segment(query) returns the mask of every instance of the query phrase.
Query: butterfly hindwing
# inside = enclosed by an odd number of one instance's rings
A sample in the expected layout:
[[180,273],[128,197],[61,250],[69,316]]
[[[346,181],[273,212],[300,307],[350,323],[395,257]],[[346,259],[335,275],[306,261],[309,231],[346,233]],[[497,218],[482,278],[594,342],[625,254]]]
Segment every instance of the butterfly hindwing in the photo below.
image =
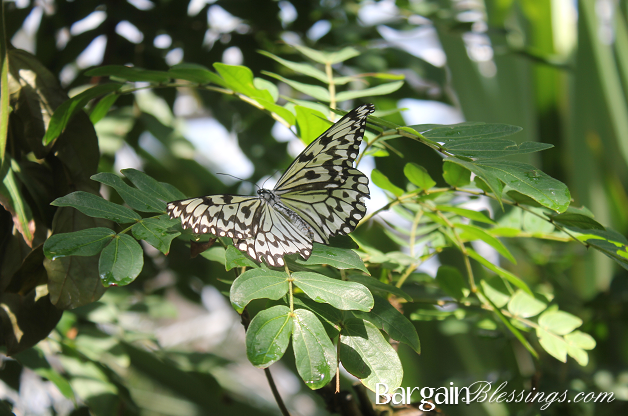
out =
[[210,233],[217,236],[225,236],[239,238],[253,238],[256,232],[256,219],[261,214],[257,213],[263,203],[259,197],[228,195],[214,195],[177,201],[169,202],[167,206],[167,211],[171,218],[181,217],[181,222],[184,229],[190,228],[196,233]]
[[278,211],[269,205],[265,205],[262,210],[259,220],[259,227],[254,238],[246,239],[234,239],[234,245],[240,250],[259,262],[264,261],[270,266],[277,267],[285,265],[283,256],[298,253],[305,259],[309,258],[312,250],[312,241],[307,235]]

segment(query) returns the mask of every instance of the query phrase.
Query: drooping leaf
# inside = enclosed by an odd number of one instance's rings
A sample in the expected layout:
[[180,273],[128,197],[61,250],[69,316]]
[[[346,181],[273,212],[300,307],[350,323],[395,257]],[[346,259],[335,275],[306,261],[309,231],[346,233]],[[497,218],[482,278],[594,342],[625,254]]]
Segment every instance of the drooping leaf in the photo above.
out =
[[374,184],[381,188],[390,192],[398,197],[404,194],[404,190],[398,187],[391,182],[388,177],[387,177],[377,169],[373,169],[371,173],[371,178]]
[[358,378],[370,390],[375,391],[376,383],[385,383],[391,391],[400,386],[403,378],[403,370],[397,353],[384,338],[378,328],[370,322],[355,318],[346,321],[340,337],[340,359],[345,369]]
[[437,273],[435,280],[444,292],[455,299],[461,299],[469,295],[470,292],[460,272],[457,268],[449,266],[440,266]]
[[129,284],[138,276],[142,269],[144,264],[143,251],[139,243],[133,238],[126,234],[118,234],[101,253],[99,261],[99,273],[104,285],[114,285],[123,286]]
[[259,268],[259,265],[253,261],[243,253],[235,247],[231,245],[227,247],[225,255],[225,267],[227,271],[228,271],[236,267],[246,267]]
[[336,353],[336,349],[327,335],[325,329],[315,314],[306,309],[296,309],[294,312],[292,334],[292,340],[296,366],[299,374],[307,386],[311,389],[317,389],[322,387],[329,383],[336,372],[337,362]]
[[465,186],[470,184],[470,178],[471,172],[466,168],[460,165],[453,163],[445,161],[443,165],[443,178],[450,186],[458,188]]
[[414,163],[407,163],[404,168],[404,173],[410,182],[417,186],[423,190],[428,190],[437,184],[430,176],[426,169],[419,165]]
[[98,123],[102,119],[106,116],[109,110],[117,100],[120,96],[120,94],[110,93],[99,100],[97,104],[92,108],[89,114],[90,121],[94,124]]
[[293,319],[290,315],[290,309],[286,306],[278,305],[259,312],[251,321],[246,334],[246,344],[247,356],[250,362],[255,366],[259,368],[266,368],[281,358],[285,352],[289,342],[293,327]]
[[420,341],[415,327],[409,320],[385,299],[378,296],[374,296],[374,307],[370,312],[354,311],[352,312],[354,316],[370,322],[379,328],[384,330],[391,338],[399,342],[403,342],[411,347],[418,353],[420,353]]

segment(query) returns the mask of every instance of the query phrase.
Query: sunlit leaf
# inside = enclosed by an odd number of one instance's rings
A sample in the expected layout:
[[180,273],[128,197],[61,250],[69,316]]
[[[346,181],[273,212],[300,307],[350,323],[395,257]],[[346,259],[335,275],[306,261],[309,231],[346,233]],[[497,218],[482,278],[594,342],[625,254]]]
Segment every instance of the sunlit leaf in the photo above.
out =
[[323,302],[328,303],[339,309],[346,310],[356,310],[369,311],[373,306],[373,298],[369,290],[364,286],[355,282],[349,282],[331,278],[317,273],[309,272],[296,272],[291,275],[294,279],[294,284],[313,300],[317,302]]

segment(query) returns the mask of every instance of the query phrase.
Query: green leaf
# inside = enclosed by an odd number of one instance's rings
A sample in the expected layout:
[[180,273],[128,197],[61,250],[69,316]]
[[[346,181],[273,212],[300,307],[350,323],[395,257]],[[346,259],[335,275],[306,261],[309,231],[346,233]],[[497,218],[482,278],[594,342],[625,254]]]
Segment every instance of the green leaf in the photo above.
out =
[[233,283],[230,290],[230,300],[235,310],[240,314],[251,300],[264,298],[275,300],[280,298],[287,293],[289,289],[288,276],[285,272],[280,272],[272,270],[259,268],[248,270],[239,276]]
[[62,207],[73,207],[85,214],[92,217],[109,219],[122,224],[140,221],[142,219],[137,213],[130,209],[106,200],[99,196],[83,191],[77,191],[62,197],[58,198],[51,203],[51,205]]
[[543,329],[554,333],[558,335],[565,335],[571,333],[573,330],[582,325],[582,320],[575,316],[566,312],[557,310],[553,310],[551,311],[547,311],[539,316],[538,323]]
[[544,350],[557,359],[562,362],[566,362],[567,358],[567,344],[562,337],[558,336],[546,331],[540,327],[536,330],[540,345],[542,346]]
[[44,252],[47,257],[53,260],[57,258],[69,256],[91,256],[100,253],[116,234],[114,231],[108,228],[98,227],[67,233],[55,234],[48,238],[44,244]]
[[164,83],[170,81],[170,75],[164,71],[147,70],[139,67],[130,67],[119,65],[106,65],[99,67],[93,68],[85,72],[84,75],[91,77],[107,76],[121,79],[132,82],[141,82]]
[[125,234],[118,234],[101,253],[99,261],[99,273],[104,285],[114,285],[123,286],[129,284],[138,276],[142,269],[144,261],[143,256],[143,251],[139,243],[129,235]]
[[588,353],[582,349],[576,346],[567,343],[567,351],[568,355],[575,359],[578,364],[584,367],[588,364],[589,360]]
[[330,102],[330,96],[328,90],[320,86],[307,84],[285,78],[277,74],[265,71],[261,71],[266,75],[270,76],[279,80],[285,83],[293,88],[298,91],[308,95],[320,101],[326,102]]
[[177,190],[173,191],[171,185],[167,184],[166,185],[159,182],[145,173],[134,169],[130,168],[121,170],[124,176],[130,180],[136,188],[162,201],[168,202],[186,197]]
[[259,312],[252,320],[246,333],[246,344],[247,356],[250,362],[255,366],[259,368],[266,368],[281,358],[285,352],[289,342],[293,326],[293,320],[291,316],[290,309],[286,306],[278,305]]
[[266,51],[258,51],[259,53],[268,57],[296,72],[312,77],[326,84],[329,81],[327,75],[322,71],[312,65],[303,63],[299,63],[286,60]]
[[577,212],[573,212],[573,207],[569,207],[566,212],[559,214],[550,216],[554,222],[567,228],[573,229],[579,232],[584,232],[581,230],[605,230],[604,226],[603,226],[592,218]]
[[501,192],[497,188],[494,181],[500,181],[516,191],[530,197],[540,204],[558,212],[564,212],[569,205],[571,197],[568,188],[561,182],[552,178],[543,172],[528,164],[513,161],[495,160],[480,160],[473,162],[469,162],[454,158],[447,158],[446,160],[462,165],[483,179],[497,196],[501,198]]
[[502,268],[491,263],[472,249],[469,247],[467,247],[467,251],[470,257],[477,261],[485,267],[494,272],[514,285],[528,293],[531,296],[533,296],[532,292],[528,286],[525,282],[515,275]]
[[312,142],[321,134],[331,126],[322,112],[308,108],[299,105],[295,106],[296,116],[296,120],[299,136],[304,143],[308,145]]
[[308,47],[302,45],[298,45],[294,44],[296,45],[291,45],[304,55],[313,60],[320,63],[325,64],[333,64],[347,60],[356,56],[361,54],[355,49],[351,47],[346,47],[339,51],[335,52],[324,52],[312,49]]
[[446,161],[443,165],[443,178],[450,186],[458,188],[463,187],[470,184],[470,178],[471,172],[463,166],[453,163]]
[[362,97],[369,97],[381,95],[386,95],[398,90],[403,85],[403,81],[396,81],[383,84],[373,87],[359,90],[347,91],[341,92],[336,94],[336,101],[341,102]]
[[382,173],[377,169],[373,169],[371,176],[372,182],[379,187],[392,193],[397,197],[403,195],[404,190],[400,188],[395,185]]
[[584,234],[577,237],[581,240],[583,240],[592,247],[601,252],[618,263],[619,265],[628,270],[628,243],[624,236],[609,228],[603,231],[601,230],[589,230]]
[[370,276],[361,275],[355,274],[349,274],[346,278],[350,280],[362,284],[368,288],[372,293],[376,293],[384,297],[391,293],[396,296],[404,299],[408,301],[408,302],[412,302],[413,298],[408,294],[401,289],[391,285],[382,282]]
[[[265,79],[261,78],[255,77],[253,83],[256,89],[261,90],[265,90],[269,92],[272,97],[272,103],[276,103],[279,97],[279,92],[277,86],[273,83]],[[282,107],[283,110],[288,111],[287,110]]]
[[344,368],[350,373],[358,378],[370,390],[375,391],[376,383],[385,383],[391,391],[400,386],[403,378],[403,369],[397,353],[384,338],[378,328],[370,322],[355,318],[347,320],[341,333],[339,355]]
[[430,176],[425,168],[417,164],[413,163],[407,163],[404,168],[404,173],[410,182],[417,186],[423,190],[428,190],[436,185],[436,183]]
[[446,143],[452,141],[472,139],[492,139],[509,136],[522,130],[521,127],[503,124],[489,124],[482,122],[466,122],[450,125],[434,125],[436,124],[417,125],[409,126],[420,133],[425,137],[435,141]]
[[327,335],[325,329],[315,314],[306,309],[297,309],[294,311],[292,335],[292,341],[295,358],[295,363],[299,374],[309,388],[314,390],[322,387],[329,383],[336,372],[337,364],[336,350],[330,339]]
[[326,328],[328,336],[331,338],[337,336],[341,329],[341,324],[344,319],[344,312],[328,304],[322,303],[318,303],[308,298],[304,295],[299,294],[294,296],[293,301],[295,310],[300,308],[309,310],[315,314]]
[[15,225],[17,229],[22,235],[27,243],[31,244],[34,237],[31,227],[34,225],[33,215],[29,205],[23,197],[19,180],[16,176],[13,167],[18,165],[8,154],[1,163],[0,170],[0,176],[3,180],[0,183],[0,197],[1,205],[13,216]]
[[[23,351],[14,356],[22,365],[32,370],[40,376],[52,382],[67,399],[75,400],[74,393],[67,379],[60,374],[56,369],[52,367],[46,359],[44,354],[39,347],[34,347]],[[10,415],[14,416],[15,414],[9,411],[8,413],[0,413],[3,415]]]
[[532,317],[537,315],[548,307],[545,303],[538,300],[534,297],[519,289],[511,298],[508,304],[508,310],[515,316],[525,318]]
[[226,83],[220,76],[213,72],[203,65],[187,63],[183,63],[171,67],[168,72],[169,76],[174,79],[183,79],[194,83],[201,84],[213,83],[222,87],[227,87]]
[[481,283],[484,294],[497,308],[501,308],[507,304],[510,299],[510,297],[506,292],[505,286],[503,291],[496,288],[492,286],[498,282],[501,283],[501,286],[504,286],[503,282],[497,278],[497,280],[492,282],[490,285],[486,280],[482,280]]
[[449,266],[440,266],[437,273],[435,280],[444,292],[455,299],[461,299],[469,295],[470,292],[460,272],[457,268]]
[[363,262],[357,253],[350,249],[329,246],[317,243],[314,243],[312,253],[308,259],[304,260],[300,258],[295,259],[297,264],[307,266],[322,264],[328,265],[340,269],[355,269],[363,271],[368,274],[369,273]]
[[591,350],[595,348],[596,344],[595,339],[588,334],[576,330],[564,336],[565,341],[569,344],[585,350]]
[[317,273],[309,272],[296,272],[291,275],[294,279],[294,284],[299,288],[314,301],[328,303],[337,308],[343,310],[356,310],[369,311],[373,306],[373,298],[369,290],[364,286],[358,283],[344,281],[333,279]]
[[177,219],[171,220],[164,216],[159,218],[147,218],[143,219],[131,228],[134,237],[139,240],[145,240],[151,245],[160,251],[166,256],[169,252],[172,240],[181,234],[180,232],[171,232],[170,229],[174,224],[180,221]]
[[220,246],[214,246],[204,251],[199,255],[211,261],[217,262],[223,265],[225,264],[225,249]]
[[108,112],[111,107],[117,100],[120,96],[120,94],[108,94],[100,99],[90,112],[89,116],[90,120],[93,124],[97,123],[106,116]]
[[218,62],[212,64],[216,70],[225,81],[228,87],[236,92],[238,92],[255,99],[260,98],[272,103],[273,101],[272,95],[266,90],[259,90],[255,87],[253,74],[251,70],[245,66],[233,65],[229,65]]
[[72,117],[79,111],[83,109],[88,102],[97,97],[113,92],[117,91],[124,85],[119,83],[108,83],[92,87],[73,97],[66,101],[57,108],[50,119],[47,130],[43,138],[43,144],[47,145],[59,136],[63,131]]
[[405,343],[411,347],[418,353],[420,353],[420,341],[416,329],[412,323],[401,313],[397,309],[391,305],[389,301],[379,296],[374,296],[374,307],[370,312],[352,311],[353,315],[356,317],[372,323],[378,328],[382,329],[394,340]]
[[514,264],[516,264],[516,260],[500,240],[494,237],[484,230],[476,226],[457,223],[453,226],[464,231],[460,234],[460,238],[467,241],[471,241],[479,239],[483,241],[495,249],[500,254]]
[[227,271],[228,271],[236,267],[246,267],[259,268],[259,265],[252,260],[239,250],[233,246],[228,246],[225,255],[225,267]]
[[476,211],[458,207],[454,206],[442,205],[438,205],[435,209],[446,212],[452,212],[458,215],[463,216],[470,219],[474,221],[491,224],[495,224],[495,222],[481,212]]
[[166,206],[164,202],[153,196],[141,190],[128,185],[119,177],[112,173],[104,172],[91,176],[91,179],[114,188],[127,204],[132,208],[137,211],[155,213],[166,213]]

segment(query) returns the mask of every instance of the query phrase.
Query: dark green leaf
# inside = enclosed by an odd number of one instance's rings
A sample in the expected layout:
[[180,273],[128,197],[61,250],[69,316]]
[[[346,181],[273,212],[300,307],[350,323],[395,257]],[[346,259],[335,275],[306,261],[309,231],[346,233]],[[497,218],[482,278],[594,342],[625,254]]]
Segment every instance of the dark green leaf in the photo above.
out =
[[624,236],[609,228],[605,230],[598,230],[592,229],[585,231],[585,234],[579,236],[578,238],[584,241],[592,247],[601,252],[618,263],[619,265],[628,270],[628,242]]
[[313,247],[313,251],[308,260],[304,260],[299,257],[296,261],[297,264],[308,266],[309,265],[325,264],[340,269],[356,269],[369,273],[357,253],[350,249],[328,246],[314,242]]
[[116,234],[114,231],[108,228],[98,227],[67,233],[55,234],[46,240],[44,247],[44,252],[47,258],[54,259],[67,256],[92,256],[100,253]]
[[175,192],[171,191],[168,187],[149,176],[146,173],[130,168],[121,170],[124,176],[130,180],[138,189],[159,199],[165,202],[169,202],[175,200],[185,198],[179,191]]
[[139,274],[143,267],[143,251],[139,243],[129,235],[125,234],[118,234],[102,252],[99,261],[99,273],[104,285],[114,285],[123,286],[132,282]]
[[115,189],[118,193],[130,207],[137,211],[156,213],[166,213],[166,206],[164,202],[153,196],[141,190],[128,185],[119,177],[113,173],[101,172],[91,177],[91,179],[109,186]]
[[169,253],[170,247],[172,240],[181,234],[180,232],[170,232],[169,230],[174,224],[179,222],[179,219],[170,220],[165,216],[158,218],[147,218],[143,219],[131,228],[134,237],[139,240],[145,240],[151,245],[166,255]]
[[337,308],[343,310],[356,310],[369,311],[373,306],[373,297],[367,288],[359,283],[343,281],[327,277],[318,273],[306,272],[296,272],[291,275],[294,279],[294,284],[302,290],[307,295],[316,302],[323,302],[328,303]]
[[293,326],[293,320],[290,313],[290,309],[286,306],[278,305],[262,311],[257,314],[252,320],[246,333],[246,344],[247,356],[250,362],[255,366],[259,368],[266,368],[281,358],[285,352],[289,342]]
[[449,266],[440,266],[437,273],[435,280],[444,292],[455,299],[461,299],[469,295],[469,289],[468,289],[464,279],[457,268]]
[[171,67],[168,72],[170,77],[176,79],[183,79],[194,83],[201,84],[213,83],[222,87],[227,87],[226,83],[221,77],[204,66],[196,64],[184,63]]
[[593,229],[598,230],[606,230],[603,226],[591,217],[578,212],[570,206],[566,212],[555,215],[551,215],[552,220],[562,226],[575,230],[579,232],[584,232],[581,230],[589,230]]
[[259,268],[259,265],[252,260],[239,250],[233,246],[228,246],[226,250],[225,257],[225,267],[227,271],[228,271],[236,267],[246,267]]
[[107,65],[99,67],[93,68],[85,72],[84,75],[92,77],[107,76],[113,77],[132,82],[142,82],[165,83],[170,80],[170,76],[167,72],[161,71],[148,70],[136,67],[130,67],[119,65]]
[[108,83],[95,86],[88,89],[66,101],[57,108],[51,118],[46,132],[43,138],[44,145],[48,144],[58,137],[64,130],[68,123],[75,113],[83,109],[88,102],[97,97],[119,90],[124,85],[119,83]]
[[314,313],[321,321],[326,328],[329,337],[332,338],[336,336],[341,329],[341,324],[344,318],[344,312],[328,304],[315,302],[304,295],[298,295],[293,298],[294,306],[295,309],[304,308]]
[[55,260],[45,259],[43,264],[46,269],[48,277],[48,288],[50,296],[50,301],[59,309],[72,309],[97,301],[103,295],[105,290],[98,276],[98,256],[82,257],[74,256],[58,258]]
[[378,296],[374,296],[374,307],[370,312],[352,311],[353,315],[370,322],[379,328],[384,330],[391,338],[399,342],[403,342],[411,347],[418,353],[420,353],[420,341],[415,327],[409,320],[385,299]]
[[400,386],[403,378],[403,369],[397,353],[384,338],[378,328],[370,322],[358,318],[346,320],[340,339],[340,359],[345,369],[350,373],[359,378],[366,387],[374,391],[377,383],[385,383],[391,391]]
[[130,209],[106,200],[99,196],[87,192],[77,191],[57,199],[50,204],[62,207],[72,207],[77,209],[88,216],[108,219],[122,224],[139,221],[141,218],[138,214]]
[[299,374],[307,386],[311,389],[318,389],[329,383],[336,372],[337,363],[336,350],[319,319],[313,313],[306,309],[295,309],[293,319],[292,340],[296,366]]
[[288,276],[285,272],[281,272],[272,270],[258,268],[256,269],[248,270],[239,276],[233,283],[230,290],[230,300],[235,310],[240,314],[251,300],[264,298],[276,300],[285,295],[289,289]]

